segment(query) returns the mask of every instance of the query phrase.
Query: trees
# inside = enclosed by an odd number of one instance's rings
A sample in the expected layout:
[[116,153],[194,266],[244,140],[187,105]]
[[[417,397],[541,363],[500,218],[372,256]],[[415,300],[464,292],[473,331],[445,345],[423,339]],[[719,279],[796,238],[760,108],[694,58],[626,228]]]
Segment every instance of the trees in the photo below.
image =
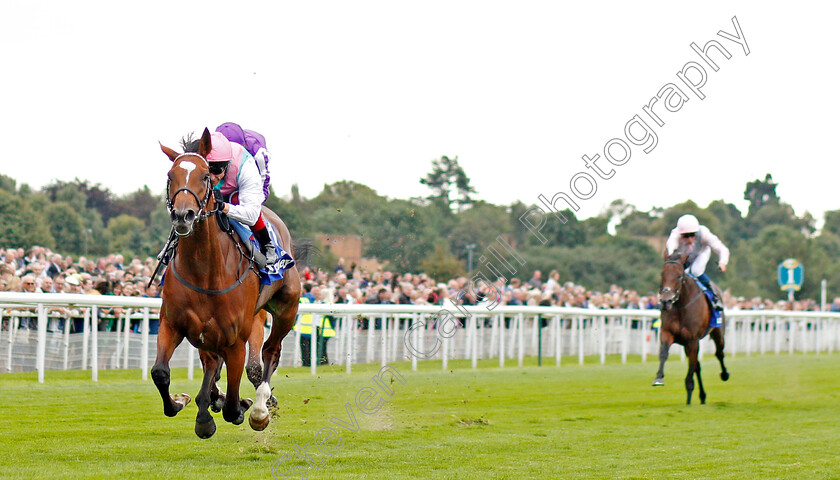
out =
[[[570,209],[561,212],[567,219],[565,224],[549,213],[541,232],[547,240],[544,245],[518,219],[532,207],[521,202],[500,206],[474,199],[467,175],[454,159],[443,157],[433,164],[433,171],[420,182],[432,189],[430,201],[389,199],[364,184],[344,180],[327,185],[315,198],[305,199],[294,186],[290,196],[280,199],[272,191],[266,204],[281,216],[297,239],[323,234],[357,235],[362,238],[362,255],[389,263],[389,269],[401,272],[426,272],[440,280],[464,273],[467,245],[475,244],[473,268],[481,268],[480,256],[502,234],[528,262],[514,275],[525,281],[533,270],[559,270],[562,281],[571,280],[590,289],[605,289],[613,283],[645,293],[658,289],[662,245],[681,214],[692,213],[724,241],[732,253],[726,275],[718,274],[714,257],[706,271],[735,295],[783,298],[775,282],[777,264],[790,256],[806,265],[805,285],[798,296],[816,298],[820,279],[827,278],[832,298],[840,288],[840,210],[827,211],[821,232],[815,237],[815,219],[807,213],[797,216],[791,206],[778,197],[772,177],[747,183],[745,194],[752,201],[746,217],[733,204],[717,199],[704,208],[689,200],[669,207],[641,211],[623,201],[613,202],[601,215],[579,220]],[[86,238],[89,255],[98,256],[117,251],[131,257],[157,253],[172,226],[160,197],[146,187],[117,198],[105,188],[84,181],[56,182],[37,192],[0,174],[0,247],[41,245],[74,255],[84,254]],[[337,258],[325,247],[319,265],[331,270]],[[615,225],[615,235],[608,234],[608,226]]]
[[34,245],[41,245],[53,248],[55,243],[54,239],[47,228],[41,214],[33,211],[25,200],[3,189],[0,189],[0,230],[0,246],[10,246],[28,248]]
[[[150,222],[152,213],[157,210],[161,209],[165,204],[162,195],[153,195],[148,186],[144,185],[142,188],[123,197],[116,201],[117,210],[121,214],[128,214],[140,219],[145,222]],[[108,217],[106,221],[111,219],[113,217]]]
[[145,225],[139,218],[126,214],[122,214],[109,220],[107,228],[111,237],[111,250],[122,254],[130,258],[136,256],[149,253],[143,251],[143,243],[142,233],[145,229]]
[[748,216],[752,215],[764,206],[779,203],[779,198],[775,191],[777,184],[773,182],[772,175],[768,173],[763,181],[758,179],[752,182],[747,183],[744,194],[744,200],[748,200],[750,204]]
[[455,256],[451,253],[444,242],[437,242],[432,253],[425,257],[421,262],[418,269],[437,281],[443,281],[467,274],[466,273],[463,263]]
[[463,169],[458,163],[457,157],[451,158],[442,155],[441,159],[432,160],[432,171],[424,178],[420,179],[420,183],[428,186],[434,192],[427,198],[444,211],[448,213],[454,211],[459,212],[473,203],[472,195],[477,192],[470,184],[470,180],[466,175]]
[[835,235],[840,236],[840,210],[825,211],[824,223],[822,231],[824,233],[830,233]]
[[73,206],[66,202],[56,202],[49,206],[45,210],[45,218],[51,234],[55,241],[55,246],[56,250],[64,252],[84,252],[85,233],[85,227],[81,216]]
[[365,235],[366,251],[367,255],[391,262],[394,269],[401,272],[417,271],[421,263],[432,251],[436,237],[435,232],[431,230],[427,211],[403,200],[394,200],[386,204],[383,210],[376,213],[376,223],[366,224],[367,235]]

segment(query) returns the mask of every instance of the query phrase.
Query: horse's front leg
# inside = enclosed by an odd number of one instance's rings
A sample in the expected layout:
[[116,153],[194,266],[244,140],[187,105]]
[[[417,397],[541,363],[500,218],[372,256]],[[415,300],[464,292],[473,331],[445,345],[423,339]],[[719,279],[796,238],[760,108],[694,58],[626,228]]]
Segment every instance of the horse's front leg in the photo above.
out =
[[200,391],[196,398],[196,404],[199,410],[196,418],[195,431],[196,435],[203,439],[210,438],[216,431],[216,426],[212,416],[209,411],[212,399],[211,396],[211,389],[215,384],[218,367],[221,362],[220,358],[215,354],[203,351],[199,351],[200,358],[203,366],[204,374]]
[[242,377],[245,361],[245,342],[241,340],[237,340],[237,342],[225,352],[225,362],[227,366],[227,382],[228,380],[227,393],[223,409],[223,416],[226,421],[238,425],[244,422],[244,414],[251,406],[253,401],[248,398],[240,400],[239,395],[240,382]]
[[162,311],[161,316],[161,323],[157,340],[157,355],[155,363],[151,370],[151,376],[162,398],[164,406],[164,414],[169,417],[173,417],[187,405],[190,401],[190,396],[184,393],[172,396],[169,392],[170,378],[170,373],[169,362],[175,349],[183,340],[183,336],[172,328],[167,319]]
[[[689,343],[684,347],[689,361],[688,372],[685,381],[685,385],[687,393],[687,400],[686,404],[690,406],[692,394],[694,389],[694,382],[693,377],[697,371],[699,379],[699,363],[697,358],[699,349],[699,341],[696,340]],[[701,403],[704,403],[705,399],[705,394],[702,389],[702,383],[701,386]]]
[[660,334],[660,350],[659,357],[660,363],[656,378],[652,385],[655,386],[664,386],[664,366],[669,354],[670,347],[673,342],[673,337],[670,332],[662,330]]
[[705,404],[706,397],[706,393],[704,389],[701,377],[701,366],[698,360],[696,364],[695,371],[697,377],[697,381],[699,389],[699,396],[701,404]]

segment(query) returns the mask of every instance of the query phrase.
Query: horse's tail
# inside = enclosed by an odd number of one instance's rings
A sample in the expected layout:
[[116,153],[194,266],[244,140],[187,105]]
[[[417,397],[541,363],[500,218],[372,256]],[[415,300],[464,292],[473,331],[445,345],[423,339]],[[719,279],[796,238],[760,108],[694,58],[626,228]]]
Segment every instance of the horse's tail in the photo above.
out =
[[301,268],[309,265],[313,255],[318,255],[321,251],[308,239],[299,239],[293,242],[292,252],[296,265]]

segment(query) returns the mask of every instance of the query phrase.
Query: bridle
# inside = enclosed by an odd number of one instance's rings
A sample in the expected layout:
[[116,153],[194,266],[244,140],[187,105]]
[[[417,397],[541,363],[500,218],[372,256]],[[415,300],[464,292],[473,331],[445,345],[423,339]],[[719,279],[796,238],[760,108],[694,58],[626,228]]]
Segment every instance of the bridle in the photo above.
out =
[[[667,300],[660,300],[664,305],[669,303],[673,305],[678,301],[684,283],[685,271],[685,267],[682,262],[675,260],[668,260],[664,262],[665,265],[670,264],[674,264],[678,265],[683,269],[679,276],[677,289],[674,292],[674,298]],[[661,299],[663,294],[673,291],[669,286],[664,288],[660,289],[660,297]]]
[[[190,188],[186,186],[180,188],[170,196],[167,197],[166,206],[171,217],[174,209],[174,200],[177,195],[183,191],[187,192],[193,196],[197,203],[200,211],[192,221],[190,227],[190,232],[186,234],[175,233],[181,236],[187,236],[193,232],[195,224],[212,215],[214,212],[204,210],[209,201],[212,190],[211,180],[208,176],[204,182],[205,186],[205,194],[203,200]],[[184,153],[175,158],[173,163],[178,161],[182,157],[191,155],[199,157],[206,164],[208,164],[207,160],[201,155],[197,153]],[[171,178],[167,178],[167,190],[165,191],[169,192],[171,184]]]

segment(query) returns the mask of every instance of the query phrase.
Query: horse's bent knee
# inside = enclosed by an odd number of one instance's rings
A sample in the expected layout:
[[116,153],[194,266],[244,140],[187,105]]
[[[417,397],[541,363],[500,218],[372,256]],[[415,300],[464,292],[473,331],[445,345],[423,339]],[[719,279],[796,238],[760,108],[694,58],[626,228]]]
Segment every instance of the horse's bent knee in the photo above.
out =
[[170,379],[170,371],[168,367],[161,365],[155,365],[151,370],[151,374],[153,381],[155,385],[164,386],[169,385]]

